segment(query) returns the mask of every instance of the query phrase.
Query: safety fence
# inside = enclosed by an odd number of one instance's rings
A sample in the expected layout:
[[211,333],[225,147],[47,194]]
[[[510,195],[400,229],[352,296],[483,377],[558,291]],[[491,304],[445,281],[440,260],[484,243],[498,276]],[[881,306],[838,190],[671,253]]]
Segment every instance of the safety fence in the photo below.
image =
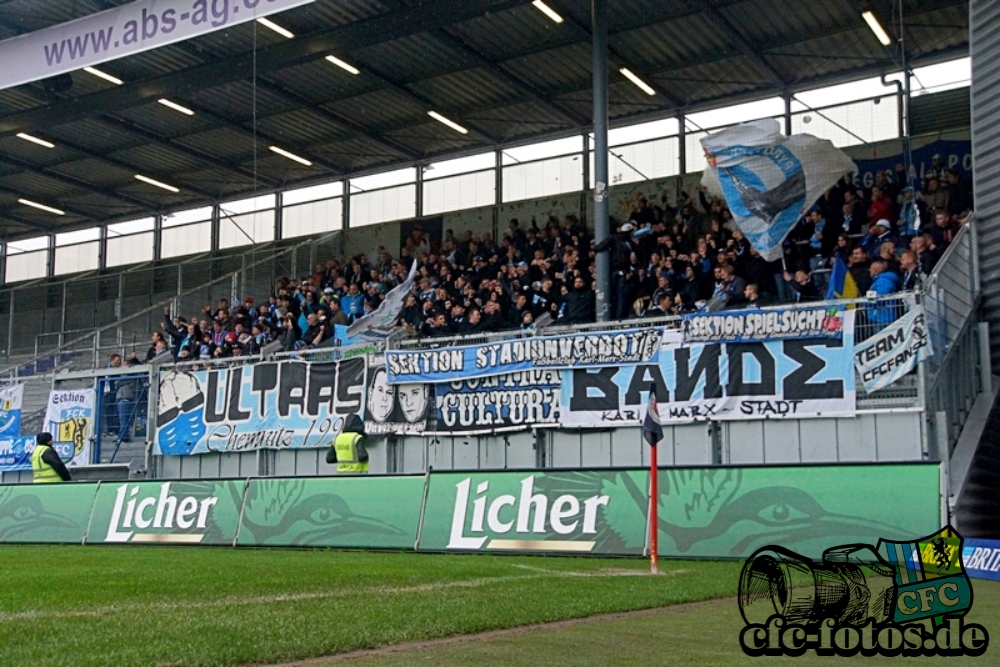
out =
[[[237,547],[306,547],[497,553],[556,553],[609,556],[640,556],[648,552],[648,469],[591,469],[585,470],[431,472],[409,476],[297,478],[249,478],[213,480],[74,483],[27,486],[0,486],[0,543],[223,545]],[[782,546],[816,558],[831,544],[901,540],[932,533],[941,526],[940,465],[923,463],[826,466],[682,467],[660,470],[659,541],[661,556],[695,558],[743,558],[772,541],[776,530],[782,534]]]

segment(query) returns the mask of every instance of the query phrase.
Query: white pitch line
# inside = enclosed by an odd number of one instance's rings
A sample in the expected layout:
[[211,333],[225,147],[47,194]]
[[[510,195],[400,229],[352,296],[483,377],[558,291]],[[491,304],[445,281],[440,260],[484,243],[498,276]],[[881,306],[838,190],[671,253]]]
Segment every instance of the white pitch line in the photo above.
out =
[[208,608],[257,605],[282,602],[353,597],[366,594],[383,595],[407,594],[457,588],[476,588],[509,581],[549,578],[555,574],[535,574],[529,575],[490,577],[459,581],[423,584],[400,587],[378,586],[363,588],[340,589],[332,591],[320,591],[249,597],[227,597],[214,600],[113,605],[82,610],[32,610],[10,613],[0,612],[0,621],[70,618],[75,617],[97,617],[113,614],[165,610],[185,610],[195,608]]
[[655,576],[672,576],[688,572],[688,570],[681,569],[664,571],[659,572],[658,575],[654,575],[648,571],[642,570],[626,570],[620,569],[611,571],[585,572],[552,570],[550,569],[522,564],[512,564],[513,567],[534,572],[545,573],[554,576],[603,578],[610,577]]

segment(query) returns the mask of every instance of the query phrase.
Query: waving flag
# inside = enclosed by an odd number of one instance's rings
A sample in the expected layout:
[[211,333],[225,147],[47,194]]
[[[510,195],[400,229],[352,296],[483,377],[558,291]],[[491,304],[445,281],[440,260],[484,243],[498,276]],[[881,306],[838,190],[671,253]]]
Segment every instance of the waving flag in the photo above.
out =
[[766,261],[775,261],[782,256],[781,244],[789,232],[810,207],[846,173],[857,171],[852,160],[828,141],[804,134],[788,136],[781,134],[778,122],[772,118],[738,125],[700,139],[710,167],[706,170],[702,181],[709,189],[722,192],[736,222],[750,243]]
[[414,258],[408,276],[405,281],[388,292],[385,298],[376,310],[352,323],[347,330],[347,338],[360,337],[367,339],[383,340],[396,324],[404,307],[406,296],[412,288],[417,267],[417,262]]
[[659,412],[656,399],[655,388],[651,387],[649,395],[649,401],[642,429],[643,437],[650,445],[655,447],[663,438],[663,431]]

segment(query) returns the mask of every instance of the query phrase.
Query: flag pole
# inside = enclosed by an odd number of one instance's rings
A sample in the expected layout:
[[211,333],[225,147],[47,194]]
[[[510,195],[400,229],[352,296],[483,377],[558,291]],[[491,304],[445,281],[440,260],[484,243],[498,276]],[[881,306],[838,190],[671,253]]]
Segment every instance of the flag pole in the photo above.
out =
[[650,568],[651,574],[658,574],[658,457],[657,453],[658,447],[652,443],[650,461],[651,461],[650,480],[650,509],[649,514],[650,526],[649,530],[650,538]]

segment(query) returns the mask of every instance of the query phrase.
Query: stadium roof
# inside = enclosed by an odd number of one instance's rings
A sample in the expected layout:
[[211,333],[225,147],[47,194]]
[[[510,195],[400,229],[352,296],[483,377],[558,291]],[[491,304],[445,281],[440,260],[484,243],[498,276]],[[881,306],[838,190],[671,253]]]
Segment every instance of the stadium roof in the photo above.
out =
[[[591,41],[589,0],[544,0],[564,21],[556,23],[528,0],[321,0],[270,17],[294,36],[289,39],[255,21],[107,63],[98,68],[123,81],[120,86],[83,71],[0,91],[0,238],[13,238],[144,216],[280,188],[583,131],[591,119]],[[897,47],[883,47],[861,19],[862,4],[853,0],[614,0],[609,2],[610,116],[615,125],[754,99],[900,70]],[[966,0],[904,0],[906,54],[913,67],[967,55],[969,34]],[[0,0],[0,40],[126,4],[124,0]],[[892,33],[894,2],[868,2]],[[17,203],[23,198],[63,209],[62,217]],[[653,88],[650,96],[619,73],[624,66]],[[432,110],[468,129],[464,135],[427,115]],[[274,145],[312,162],[310,167],[268,150]],[[177,188],[175,193],[136,179],[137,173]],[[355,75],[325,59],[331,55],[358,69]],[[165,98],[194,112],[191,116],[157,102]],[[16,136],[20,132],[55,145],[50,149]]]

